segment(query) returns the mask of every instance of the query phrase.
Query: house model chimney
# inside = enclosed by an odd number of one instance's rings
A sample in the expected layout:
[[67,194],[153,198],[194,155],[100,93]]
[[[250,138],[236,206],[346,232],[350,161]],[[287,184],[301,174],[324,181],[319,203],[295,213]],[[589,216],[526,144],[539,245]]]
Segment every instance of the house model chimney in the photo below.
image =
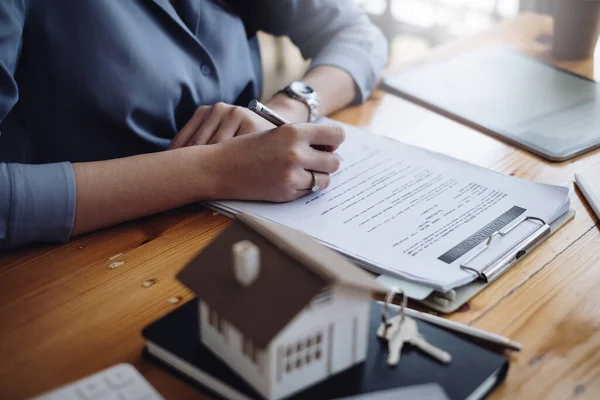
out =
[[234,276],[242,286],[247,287],[253,284],[260,274],[260,251],[258,247],[250,241],[244,240],[234,244],[232,247],[232,252]]

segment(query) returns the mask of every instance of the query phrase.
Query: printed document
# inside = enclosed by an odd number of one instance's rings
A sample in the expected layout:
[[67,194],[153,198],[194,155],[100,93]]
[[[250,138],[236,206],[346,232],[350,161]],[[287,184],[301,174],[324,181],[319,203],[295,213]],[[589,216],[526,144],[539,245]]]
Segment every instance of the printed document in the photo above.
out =
[[[231,213],[243,212],[301,230],[373,271],[414,281],[439,290],[447,290],[469,283],[475,279],[475,274],[459,267],[492,233],[516,224],[528,216],[536,216],[550,223],[569,209],[568,189],[525,181],[504,175],[436,153],[368,133],[358,128],[345,125],[347,138],[338,151],[343,160],[339,171],[332,175],[332,181],[327,189],[285,204],[258,202],[226,201],[211,203],[215,207]],[[540,227],[540,223],[527,221],[518,225],[510,234],[495,240],[493,245],[468,265],[480,271]]]

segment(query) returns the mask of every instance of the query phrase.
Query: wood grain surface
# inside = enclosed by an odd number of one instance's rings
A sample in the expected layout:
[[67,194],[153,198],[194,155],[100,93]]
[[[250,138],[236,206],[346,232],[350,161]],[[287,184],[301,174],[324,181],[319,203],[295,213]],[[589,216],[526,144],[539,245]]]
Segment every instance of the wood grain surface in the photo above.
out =
[[[141,354],[144,344],[140,333],[143,327],[192,298],[193,294],[173,279],[175,274],[228,224],[228,219],[215,214],[198,204],[182,208],[80,237],[62,246],[35,246],[0,254],[0,399],[18,399],[41,393],[120,362],[131,362],[168,399],[211,398],[143,359]],[[338,120],[366,127],[376,133],[447,154],[507,174],[540,182],[566,185],[570,188],[572,205],[577,214],[574,220],[449,318],[508,336],[523,344],[524,351],[511,355],[511,368],[506,381],[493,395],[493,399],[600,398],[600,232],[597,219],[581,194],[573,185],[573,173],[581,170],[600,171],[600,150],[563,163],[551,163],[478,132],[468,131],[449,136],[435,131],[417,137],[402,129],[402,116],[394,112],[399,100],[395,97],[376,90],[373,96],[365,105],[346,109],[335,116]],[[593,78],[599,61],[556,62],[550,58],[551,18],[531,14],[523,14],[483,34],[436,48],[418,62],[437,60],[479,47],[502,43],[525,53]]]

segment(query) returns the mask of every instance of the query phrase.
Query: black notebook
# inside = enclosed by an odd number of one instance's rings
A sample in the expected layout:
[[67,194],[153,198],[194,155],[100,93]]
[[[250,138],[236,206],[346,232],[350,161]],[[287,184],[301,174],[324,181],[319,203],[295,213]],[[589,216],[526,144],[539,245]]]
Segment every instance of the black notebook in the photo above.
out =
[[[453,355],[450,365],[443,365],[418,350],[408,346],[403,351],[399,365],[395,369],[387,366],[387,345],[376,337],[376,331],[380,321],[381,305],[373,300],[371,312],[371,326],[366,361],[294,395],[289,399],[332,399],[395,388],[431,383],[438,383],[451,399],[480,399],[490,393],[505,378],[509,363],[505,357],[470,342],[447,331],[422,321],[417,321],[420,331],[428,341]],[[193,300],[150,325],[142,331],[147,344],[145,354],[155,362],[195,385],[227,399],[262,399],[260,395],[238,375],[200,342],[197,301]]]

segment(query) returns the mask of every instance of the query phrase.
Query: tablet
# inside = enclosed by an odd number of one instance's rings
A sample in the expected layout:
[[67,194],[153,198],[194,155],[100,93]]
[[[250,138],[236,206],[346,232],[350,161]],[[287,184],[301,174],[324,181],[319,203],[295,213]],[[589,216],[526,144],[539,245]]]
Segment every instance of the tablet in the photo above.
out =
[[561,161],[571,158],[600,146],[600,84],[594,81],[550,65],[503,47],[496,46],[464,54],[445,61],[430,64],[396,74],[384,79],[382,86],[386,90],[409,99],[459,121],[472,125],[487,133],[526,149],[551,161]]

